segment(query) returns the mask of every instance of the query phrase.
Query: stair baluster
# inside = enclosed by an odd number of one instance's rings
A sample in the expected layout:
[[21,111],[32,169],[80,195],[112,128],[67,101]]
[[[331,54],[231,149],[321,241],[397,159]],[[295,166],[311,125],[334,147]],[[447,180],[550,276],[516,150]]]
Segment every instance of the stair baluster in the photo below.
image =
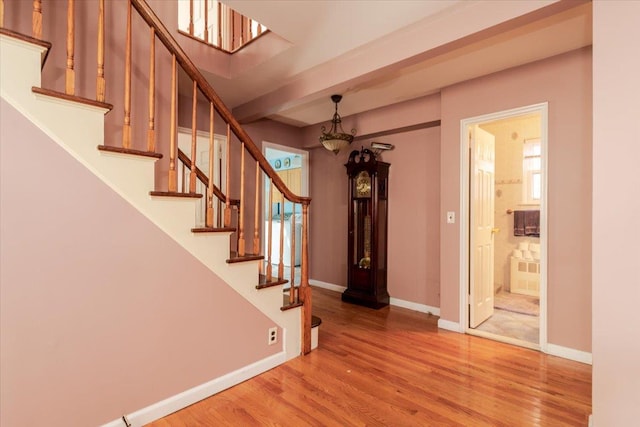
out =
[[290,218],[291,227],[290,242],[291,247],[290,268],[290,278],[289,303],[292,304],[296,302],[295,271],[295,257],[296,251],[295,228],[295,218],[296,204],[293,204],[292,214]]
[[284,239],[285,223],[284,225],[285,213],[284,209],[285,203],[285,198],[283,193],[281,191],[280,218],[280,227],[279,254],[278,275],[278,279],[284,279]]
[[273,210],[273,182],[270,178],[269,183],[269,192],[268,215],[268,231],[265,239],[267,243],[267,256],[266,275],[267,281],[271,281],[273,277],[272,272],[272,248],[273,236],[272,232]]
[[67,17],[67,57],[65,79],[65,93],[69,95],[75,95],[75,72],[74,67],[75,31],[75,4],[74,0],[68,0]]
[[189,184],[189,193],[196,193],[196,181],[197,177],[196,174],[197,142],[197,94],[198,88],[197,83],[194,79],[193,83],[192,100],[192,118],[191,141],[191,168]]
[[124,102],[124,117],[122,147],[126,149],[131,148],[131,66],[132,44],[132,8],[130,0],[127,0],[127,22],[125,48],[125,55]]
[[[209,133],[209,182],[207,188],[207,197],[205,217],[205,223],[206,227],[213,227],[213,207],[214,167],[214,115],[215,111],[213,103],[210,102]],[[218,210],[218,216],[220,215],[219,208]]]
[[231,212],[230,193],[231,159],[231,128],[229,123],[227,123],[227,129],[226,152],[226,184],[225,188],[227,189],[226,197],[226,201],[224,213],[224,227],[231,227]]
[[[254,216],[254,226],[253,249],[253,254],[261,254],[260,245],[259,231],[260,227],[260,174],[261,170],[258,161],[256,161],[255,170],[255,193]],[[262,267],[263,263],[260,264]],[[262,274],[262,269],[260,271]]]
[[[241,142],[241,152],[240,175],[240,201],[241,207],[246,206],[245,195],[245,146],[244,142]],[[241,212],[239,213],[238,234],[238,255],[242,257],[246,254],[245,242],[244,229],[244,213],[245,209],[241,209]]]
[[33,1],[32,24],[32,32],[33,38],[38,39],[42,39],[42,0],[35,0]]
[[176,56],[174,53],[172,56],[171,83],[171,99],[170,122],[170,157],[169,164],[168,187],[169,192],[173,192],[177,191],[176,157],[177,151],[177,81],[176,60]]
[[155,152],[155,29],[150,26],[150,49],[149,72],[149,82],[148,105],[149,114],[147,136],[147,151],[151,152]]
[[106,83],[104,75],[105,44],[105,7],[104,0],[99,0],[98,7],[98,31],[97,54],[97,68],[96,91],[96,100],[100,102],[105,102]]

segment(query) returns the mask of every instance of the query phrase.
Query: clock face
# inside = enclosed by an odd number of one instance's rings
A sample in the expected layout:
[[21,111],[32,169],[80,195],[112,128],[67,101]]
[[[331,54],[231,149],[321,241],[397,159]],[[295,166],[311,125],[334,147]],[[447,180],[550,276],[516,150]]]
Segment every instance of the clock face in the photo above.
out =
[[361,171],[356,177],[355,182],[355,193],[356,197],[371,197],[371,178],[369,174],[365,171]]

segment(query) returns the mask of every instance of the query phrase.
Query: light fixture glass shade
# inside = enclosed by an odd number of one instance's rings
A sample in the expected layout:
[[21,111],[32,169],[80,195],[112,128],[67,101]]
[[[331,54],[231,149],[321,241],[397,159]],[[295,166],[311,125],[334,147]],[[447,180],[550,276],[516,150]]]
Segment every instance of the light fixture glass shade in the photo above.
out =
[[345,133],[341,124],[341,118],[338,113],[338,104],[343,97],[340,95],[332,95],[331,98],[335,105],[335,112],[332,119],[331,126],[328,132],[325,132],[327,127],[323,126],[321,127],[322,133],[319,139],[320,143],[327,149],[337,155],[340,150],[349,146],[354,139],[355,129],[353,130],[351,134]]

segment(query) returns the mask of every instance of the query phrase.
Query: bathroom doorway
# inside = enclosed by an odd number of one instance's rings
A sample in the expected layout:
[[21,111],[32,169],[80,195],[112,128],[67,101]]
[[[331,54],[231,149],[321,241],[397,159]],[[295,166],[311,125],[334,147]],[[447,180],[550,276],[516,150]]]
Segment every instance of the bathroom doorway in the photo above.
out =
[[463,172],[462,228],[464,238],[461,277],[461,316],[467,333],[540,350],[546,343],[546,190],[547,104],[540,104],[467,119],[461,122]]

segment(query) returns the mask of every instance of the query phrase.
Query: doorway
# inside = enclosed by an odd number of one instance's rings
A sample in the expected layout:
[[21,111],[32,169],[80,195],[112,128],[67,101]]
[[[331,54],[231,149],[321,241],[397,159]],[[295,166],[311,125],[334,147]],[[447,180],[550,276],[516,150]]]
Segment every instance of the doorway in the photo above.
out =
[[[273,188],[273,197],[271,198],[270,180],[265,179],[263,185],[263,213],[264,223],[262,240],[264,244],[265,264],[266,269],[270,253],[271,267],[274,276],[278,276],[280,260],[283,264],[283,277],[289,281],[285,288],[289,287],[291,283],[298,284],[300,280],[300,268],[302,240],[302,206],[284,200],[277,189]],[[308,196],[308,178],[309,152],[268,142],[263,142],[263,154],[267,160],[290,190],[295,194],[302,196]],[[282,258],[280,254],[280,248],[281,228],[282,230]],[[269,226],[269,218],[271,218],[271,226]]]
[[546,171],[547,153],[547,103],[465,119],[461,122],[462,184],[461,216],[462,220],[460,317],[467,333],[526,347],[545,350],[546,342],[547,205],[546,201],[547,187]]

